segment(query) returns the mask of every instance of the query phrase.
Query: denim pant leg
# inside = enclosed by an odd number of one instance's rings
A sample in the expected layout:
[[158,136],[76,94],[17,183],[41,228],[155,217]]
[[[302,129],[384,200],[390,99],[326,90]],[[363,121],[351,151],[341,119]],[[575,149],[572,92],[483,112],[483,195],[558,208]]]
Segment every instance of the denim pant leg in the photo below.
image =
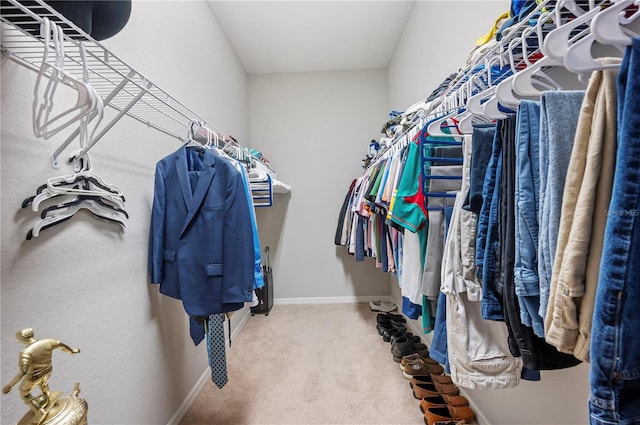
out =
[[482,299],[482,317],[486,320],[504,320],[503,301],[501,294],[496,289],[496,274],[499,245],[499,227],[500,223],[499,216],[499,193],[502,169],[502,130],[504,122],[499,120],[494,139],[492,155],[488,163],[483,192],[484,200],[479,218],[476,251],[477,263],[481,274],[483,294]]
[[469,191],[462,208],[473,212],[479,215],[483,202],[483,194],[484,180],[488,164],[492,154],[493,141],[495,136],[496,128],[496,124],[484,124],[480,125],[474,125],[472,137],[472,150],[469,174]]
[[585,91],[549,91],[544,93],[541,100],[540,151],[540,172],[541,182],[539,234],[539,253],[538,262],[540,285],[540,316],[545,317],[550,294],[549,289],[557,242],[557,238],[564,185],[576,131],[578,118],[584,96]]
[[640,108],[636,100],[640,89],[640,40],[635,39],[625,53],[618,80],[618,147],[612,195],[607,222],[593,319],[591,345],[590,402],[590,419],[592,425],[618,424],[627,425],[640,423],[640,339],[637,334],[640,327],[640,286],[637,279],[640,274],[640,159]]
[[539,102],[523,100],[518,109],[516,126],[515,175],[515,250],[514,267],[515,289],[518,298],[522,323],[532,327],[537,336],[544,337],[544,327],[543,318],[539,315],[540,299],[540,290],[537,265],[538,235],[538,216],[539,167]]

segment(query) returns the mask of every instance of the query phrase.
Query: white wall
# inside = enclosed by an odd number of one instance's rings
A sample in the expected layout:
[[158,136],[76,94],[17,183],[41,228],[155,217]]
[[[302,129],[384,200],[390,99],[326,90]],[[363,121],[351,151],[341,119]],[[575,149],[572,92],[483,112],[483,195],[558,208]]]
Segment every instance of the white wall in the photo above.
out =
[[489,32],[498,16],[509,9],[510,2],[506,0],[485,0],[449,1],[423,0],[416,3],[388,68],[389,100],[390,108],[402,110],[414,103],[424,99],[450,74],[456,72],[464,65],[467,54],[474,47],[476,39]]
[[[47,141],[33,137],[31,126],[31,105],[35,73],[2,56],[1,225],[1,281],[2,385],[8,383],[17,372],[18,354],[22,346],[16,341],[15,332],[23,327],[34,327],[37,337],[54,337],[82,350],[74,356],[61,352],[55,352],[51,389],[70,393],[76,380],[81,382],[82,395],[89,403],[89,424],[165,424],[175,414],[207,367],[205,344],[195,348],[189,337],[187,317],[180,302],[159,294],[157,287],[147,284],[147,242],[155,162],[180,147],[178,141],[125,116],[92,151],[96,174],[120,186],[126,195],[126,209],[130,215],[125,232],[82,213],[70,221],[44,231],[31,241],[24,240],[26,233],[38,219],[36,212],[21,209],[21,202],[50,177],[70,173],[67,167],[54,171],[50,166],[50,154],[64,140],[68,131]],[[248,138],[248,100],[246,75],[205,2],[135,2],[127,28],[103,44],[164,89],[216,125],[245,142]],[[9,395],[2,395],[1,423],[16,423],[26,410],[16,386]],[[172,30],[177,28],[191,28],[190,32]]]
[[271,246],[271,255],[274,271],[274,291],[276,299],[295,299],[313,297],[364,297],[388,294],[388,277],[370,261],[356,263],[343,247],[336,247],[333,243],[338,213],[352,179],[362,174],[360,161],[366,153],[369,141],[379,137],[379,132],[386,119],[387,106],[386,72],[382,70],[249,75],[250,123],[251,141],[270,159],[279,179],[294,187],[290,195],[277,195],[275,206],[258,210],[262,246]]
[[[403,35],[388,69],[389,81],[389,108],[401,110],[414,103],[425,98],[451,73],[463,66],[467,53],[472,49],[477,38],[486,33],[500,14],[509,8],[509,1],[472,0],[468,1],[418,1],[406,26]],[[589,365],[583,364],[575,368],[559,371],[543,371],[541,382],[522,382],[517,388],[505,390],[467,390],[466,394],[473,403],[481,423],[494,425],[527,424],[588,424]],[[401,297],[396,278],[391,278],[391,296],[399,303]],[[416,321],[413,329],[420,329],[420,324]],[[431,334],[424,339],[430,341]]]

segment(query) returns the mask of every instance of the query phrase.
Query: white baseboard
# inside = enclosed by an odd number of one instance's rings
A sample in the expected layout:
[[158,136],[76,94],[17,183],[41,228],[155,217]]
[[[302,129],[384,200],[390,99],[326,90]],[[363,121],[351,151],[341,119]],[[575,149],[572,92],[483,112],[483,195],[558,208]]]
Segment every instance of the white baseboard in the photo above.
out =
[[[202,374],[181,405],[167,423],[167,425],[178,425],[186,414],[198,395],[202,390],[207,381],[211,377],[211,373],[209,367],[206,367]],[[238,323],[232,330],[231,335],[232,340],[238,335],[246,323],[250,315],[250,309],[246,307],[233,314],[243,314]],[[227,338],[226,343],[228,350],[228,340]]]
[[461,395],[465,397],[469,402],[469,406],[474,412],[476,417],[475,422],[479,425],[490,425],[490,423],[486,416],[482,412],[475,402],[466,392],[464,388],[460,387],[459,390]]
[[197,382],[183,402],[179,408],[169,420],[166,425],[179,425],[181,421],[193,403],[200,392],[211,375],[209,367],[207,367],[203,372],[201,376]]
[[312,297],[290,298],[274,298],[274,305],[283,305],[306,304],[328,304],[351,303],[368,302],[371,300],[377,300],[392,301],[391,297],[388,295],[379,295],[375,296],[356,296],[334,297]]

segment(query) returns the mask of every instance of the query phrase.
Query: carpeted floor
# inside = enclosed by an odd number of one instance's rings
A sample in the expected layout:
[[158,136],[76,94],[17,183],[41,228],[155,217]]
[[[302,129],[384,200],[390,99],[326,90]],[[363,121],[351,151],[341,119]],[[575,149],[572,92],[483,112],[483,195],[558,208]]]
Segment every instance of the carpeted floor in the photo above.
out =
[[306,424],[424,424],[418,400],[413,397],[409,384],[392,358],[389,343],[383,341],[376,331],[376,313],[370,311],[368,303],[353,304],[301,305],[275,305],[268,317],[257,315],[249,319],[228,352],[229,383],[220,391],[209,380],[183,419],[180,425]]

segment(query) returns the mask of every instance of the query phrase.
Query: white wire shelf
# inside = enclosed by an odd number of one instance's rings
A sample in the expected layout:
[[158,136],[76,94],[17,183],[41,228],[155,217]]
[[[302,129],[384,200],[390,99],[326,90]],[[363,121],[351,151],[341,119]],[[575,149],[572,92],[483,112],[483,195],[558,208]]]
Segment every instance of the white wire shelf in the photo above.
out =
[[122,116],[126,115],[179,140],[184,140],[191,120],[195,119],[221,134],[225,134],[130,66],[41,0],[1,0],[0,17],[2,22],[1,45],[3,54],[8,54],[14,59],[38,73],[41,64],[44,50],[44,42],[40,36],[40,27],[44,16],[64,30],[65,71],[81,80],[83,68],[77,41],[82,41],[86,49],[90,83],[102,99],[104,104],[118,111],[118,115],[111,123],[104,125],[103,136]]

